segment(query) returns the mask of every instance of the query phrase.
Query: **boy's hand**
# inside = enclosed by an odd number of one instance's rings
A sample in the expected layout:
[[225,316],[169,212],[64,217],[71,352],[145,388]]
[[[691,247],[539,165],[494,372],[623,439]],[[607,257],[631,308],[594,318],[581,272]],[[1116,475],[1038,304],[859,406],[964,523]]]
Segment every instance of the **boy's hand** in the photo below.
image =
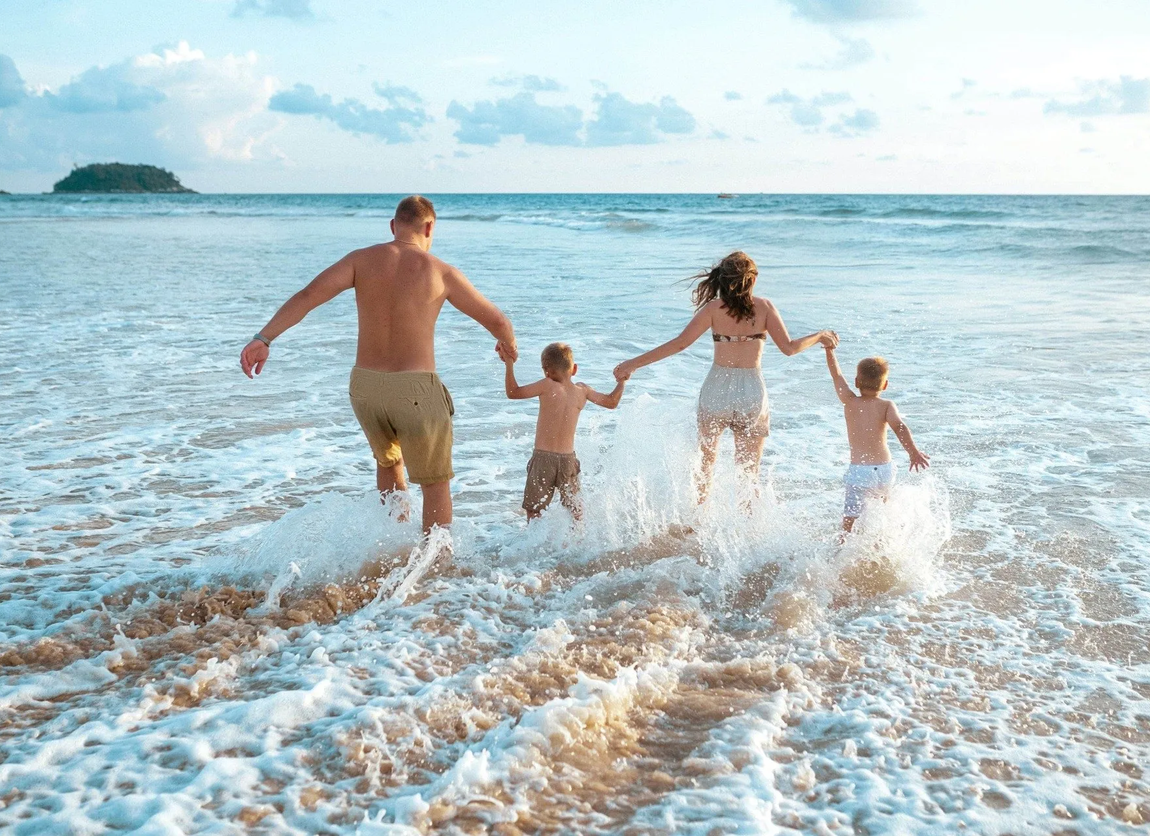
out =
[[925,469],[929,467],[929,456],[916,449],[910,453],[910,468],[911,472]]
[[500,341],[496,345],[496,351],[500,358],[505,362],[513,363],[517,361],[518,357],[517,344]]

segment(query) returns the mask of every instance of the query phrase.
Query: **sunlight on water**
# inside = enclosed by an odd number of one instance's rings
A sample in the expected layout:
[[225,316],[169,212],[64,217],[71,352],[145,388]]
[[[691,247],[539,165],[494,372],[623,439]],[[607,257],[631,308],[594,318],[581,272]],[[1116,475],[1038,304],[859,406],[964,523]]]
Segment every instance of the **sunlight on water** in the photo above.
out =
[[738,479],[726,437],[709,503],[696,505],[694,406],[710,346],[635,374],[617,413],[587,408],[578,437],[587,513],[578,527],[558,504],[528,528],[518,507],[532,442],[534,406],[506,401],[489,338],[451,311],[441,321],[439,365],[456,403],[456,522],[449,535],[418,552],[419,493],[379,503],[368,452],[346,401],[355,330],[352,300],[339,299],[277,342],[267,371],[253,384],[238,372],[238,348],[279,302],[328,262],[383,233],[394,199],[375,197],[12,198],[0,202],[0,268],[4,454],[0,467],[0,827],[15,833],[256,831],[303,833],[1109,833],[1150,820],[1150,503],[1148,360],[1150,201],[1138,198],[754,197],[720,203],[708,196],[443,196],[436,247],[513,316],[523,351],[520,380],[528,380],[547,341],[570,341],[584,382],[606,390],[614,363],[677,332],[690,312],[679,280],[738,245],[760,261],[760,290],[780,308],[793,334],[834,326],[844,367],[877,352],[892,360],[890,391],[934,466],[911,476],[898,449],[899,484],[839,542],[846,433],[820,353],[764,356],[773,427],[757,486]]

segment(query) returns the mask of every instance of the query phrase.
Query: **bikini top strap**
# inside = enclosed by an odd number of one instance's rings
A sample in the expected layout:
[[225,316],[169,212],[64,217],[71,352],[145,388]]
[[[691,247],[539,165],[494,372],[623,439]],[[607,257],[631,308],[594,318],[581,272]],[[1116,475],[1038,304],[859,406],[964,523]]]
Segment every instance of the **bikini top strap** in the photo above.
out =
[[759,340],[765,341],[767,334],[764,332],[748,335],[726,335],[712,332],[713,342],[747,342]]
[[748,335],[731,335],[719,334],[712,329],[713,342],[738,342],[765,341],[768,335],[766,331]]

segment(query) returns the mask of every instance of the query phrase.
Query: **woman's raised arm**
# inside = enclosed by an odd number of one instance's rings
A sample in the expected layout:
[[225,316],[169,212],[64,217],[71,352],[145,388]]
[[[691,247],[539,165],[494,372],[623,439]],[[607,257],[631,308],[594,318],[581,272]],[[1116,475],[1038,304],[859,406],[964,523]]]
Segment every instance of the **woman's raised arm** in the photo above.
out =
[[792,339],[781,316],[773,304],[767,302],[767,332],[782,354],[792,356],[806,350],[817,343],[823,342],[824,344],[833,343],[830,347],[836,347],[838,340],[833,331],[823,330],[796,339]]
[[698,311],[679,335],[667,342],[643,354],[619,364],[613,371],[617,380],[625,380],[636,370],[683,351],[699,339],[711,327],[711,315],[708,304]]

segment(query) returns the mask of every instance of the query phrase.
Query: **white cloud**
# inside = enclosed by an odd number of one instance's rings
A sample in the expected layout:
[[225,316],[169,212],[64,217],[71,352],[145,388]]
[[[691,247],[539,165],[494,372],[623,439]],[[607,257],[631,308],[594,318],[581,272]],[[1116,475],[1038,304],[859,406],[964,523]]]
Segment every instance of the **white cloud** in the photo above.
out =
[[566,87],[555,79],[548,77],[541,77],[537,75],[521,75],[509,74],[504,76],[491,79],[489,83],[496,86],[517,87],[530,92],[563,92]]
[[871,60],[875,54],[874,50],[870,43],[864,38],[855,38],[839,37],[840,49],[836,55],[827,61],[816,64],[808,63],[801,65],[804,69],[831,70],[835,71],[849,69]]
[[249,14],[255,14],[267,17],[281,17],[298,20],[311,19],[316,16],[311,8],[311,0],[237,0],[233,9],[233,16],[239,17]]
[[975,87],[977,83],[975,80],[968,78],[963,78],[961,81],[961,86],[959,90],[951,94],[950,98],[953,100],[957,100],[963,97],[971,88]]
[[1122,76],[1118,81],[1100,80],[1084,82],[1080,87],[1081,98],[1076,101],[1066,102],[1052,99],[1045,104],[1044,112],[1048,114],[1062,113],[1074,117],[1096,117],[1100,116],[1138,114],[1150,112],[1150,78],[1137,79],[1130,76]]
[[848,92],[833,92],[825,91],[809,99],[801,97],[786,89],[768,98],[766,103],[789,106],[791,120],[798,125],[809,130],[815,130],[826,120],[822,109],[849,103],[853,100]]
[[150,53],[106,67],[92,67],[59,88],[25,95],[0,112],[0,133],[8,138],[0,148],[0,167],[38,171],[65,170],[74,163],[111,160],[152,163],[172,167],[196,166],[214,158],[229,160],[251,159],[265,152],[270,158],[275,152],[262,146],[280,121],[266,112],[266,103],[274,87],[274,80],[257,74],[255,54],[209,59],[183,42],[176,47]]
[[16,104],[22,100],[26,94],[24,82],[15,64],[9,56],[0,54],[0,108],[8,107]]
[[492,101],[479,101],[469,108],[453,100],[447,110],[447,117],[460,123],[455,137],[464,144],[496,145],[504,135],[521,135],[527,143],[555,146],[581,145],[578,133],[583,123],[583,111],[572,105],[556,106],[540,104],[533,93],[525,90],[510,97]]
[[917,4],[910,0],[784,0],[792,9],[795,15],[817,23],[830,24],[851,23],[913,16],[918,11]]
[[837,122],[829,127],[828,131],[841,137],[856,137],[874,131],[879,127],[880,121],[878,114],[868,109],[856,109],[852,115],[842,115]]
[[[354,98],[348,98],[336,103],[329,94],[319,94],[310,84],[296,84],[292,89],[275,93],[267,103],[270,111],[295,115],[308,115],[330,120],[339,127],[352,133],[370,135],[389,143],[408,143],[415,139],[415,131],[431,120],[423,108],[418,106],[419,95],[407,88],[376,85],[376,93],[390,102],[387,108],[373,108]],[[414,101],[416,105],[409,107],[400,105],[401,101]]]
[[695,130],[696,120],[671,97],[663,97],[658,104],[631,102],[617,92],[596,95],[597,115],[587,126],[587,141],[589,145],[600,146],[651,144],[661,141],[665,134],[686,134]]
[[595,95],[595,114],[586,122],[583,110],[573,105],[548,105],[537,102],[534,92],[524,90],[511,97],[490,101],[480,101],[469,107],[452,100],[446,115],[461,124],[454,136],[465,144],[495,145],[505,136],[521,135],[526,143],[557,146],[611,146],[653,144],[664,140],[668,135],[692,133],[696,126],[695,118],[671,97],[664,97],[657,103],[632,102],[617,92],[602,92]]

